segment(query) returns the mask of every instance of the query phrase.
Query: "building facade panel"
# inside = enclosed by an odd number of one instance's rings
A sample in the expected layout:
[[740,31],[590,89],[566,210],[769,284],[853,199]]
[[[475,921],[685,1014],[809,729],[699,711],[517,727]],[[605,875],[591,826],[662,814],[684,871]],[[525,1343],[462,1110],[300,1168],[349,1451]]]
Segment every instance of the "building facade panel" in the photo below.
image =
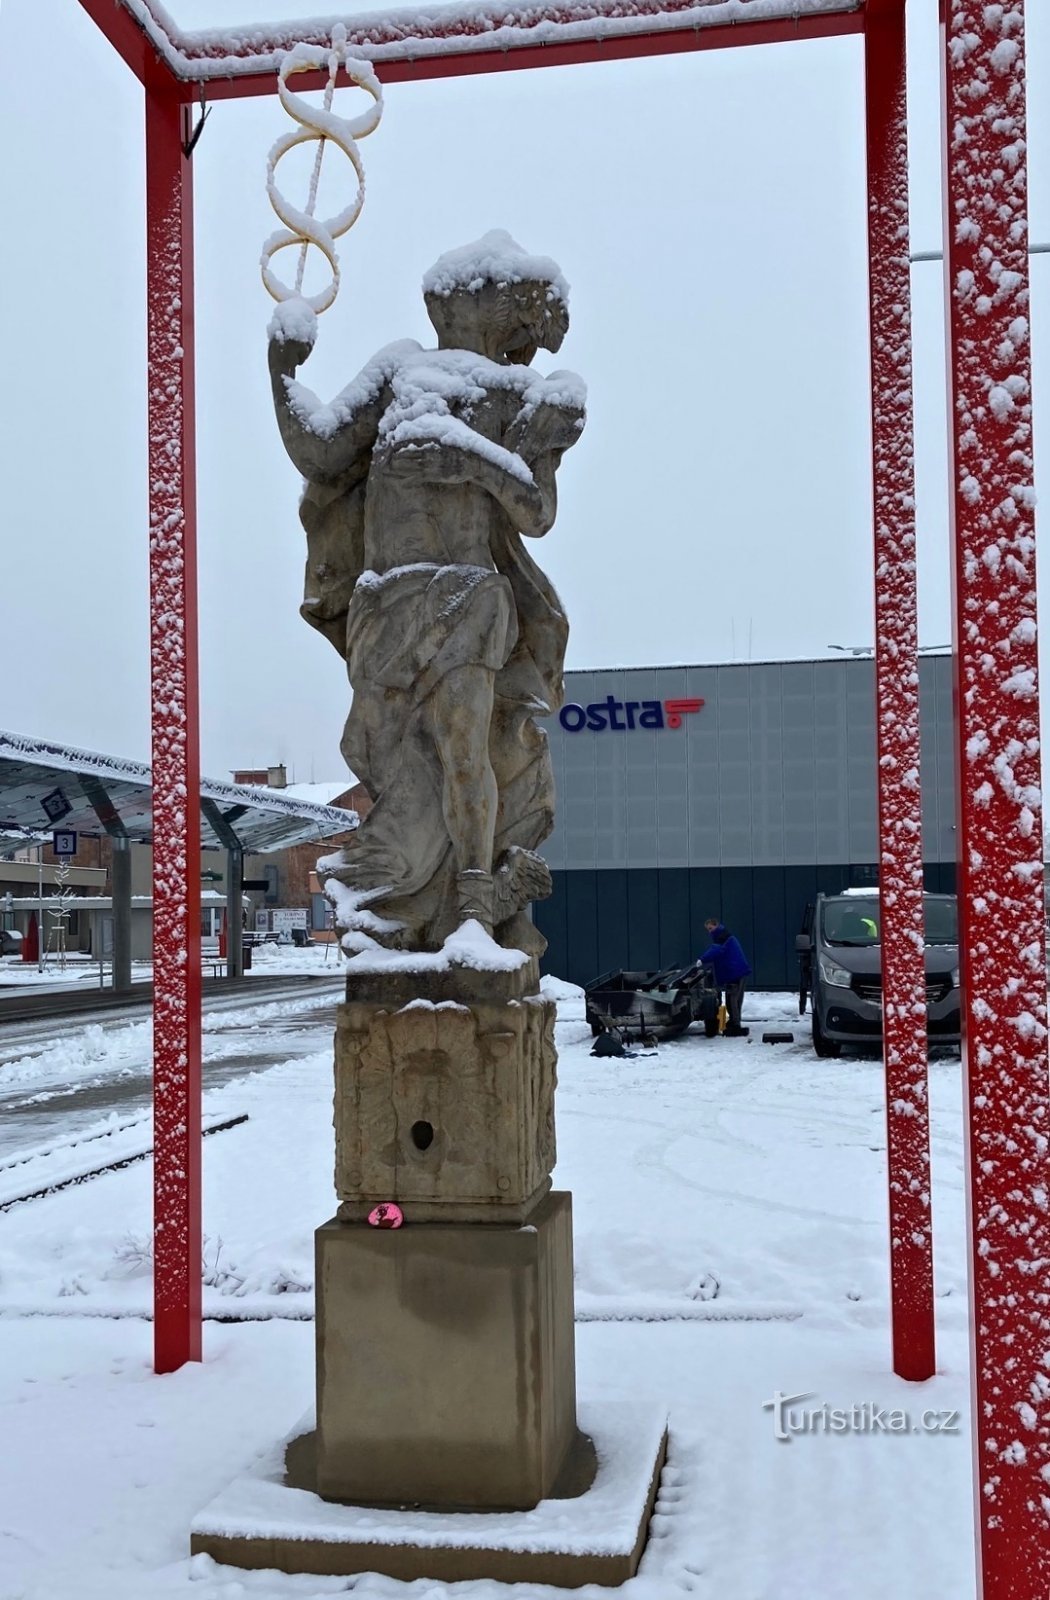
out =
[[[812,894],[877,881],[876,729],[874,663],[869,657],[812,661],[627,669],[567,674],[565,709],[547,721],[558,798],[557,827],[543,850],[556,880],[554,897],[536,907],[536,921],[549,940],[545,969],[581,983],[617,966],[654,967],[690,960],[702,944],[705,917],[716,914],[731,923],[749,951],[758,985],[792,987],[797,973],[793,939]],[[954,795],[950,658],[946,654],[923,657],[920,664],[925,855],[929,888],[954,886]]]

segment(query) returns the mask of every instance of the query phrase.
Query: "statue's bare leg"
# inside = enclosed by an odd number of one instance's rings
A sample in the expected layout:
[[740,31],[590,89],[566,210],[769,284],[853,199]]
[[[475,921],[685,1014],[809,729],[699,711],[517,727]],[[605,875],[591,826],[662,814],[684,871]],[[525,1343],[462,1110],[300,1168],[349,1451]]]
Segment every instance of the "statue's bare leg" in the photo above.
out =
[[498,798],[497,782],[488,753],[494,694],[494,673],[487,667],[463,666],[446,673],[432,693],[429,701],[432,733],[443,772],[443,815],[456,863],[460,922],[474,917],[491,934],[493,923],[492,863]]

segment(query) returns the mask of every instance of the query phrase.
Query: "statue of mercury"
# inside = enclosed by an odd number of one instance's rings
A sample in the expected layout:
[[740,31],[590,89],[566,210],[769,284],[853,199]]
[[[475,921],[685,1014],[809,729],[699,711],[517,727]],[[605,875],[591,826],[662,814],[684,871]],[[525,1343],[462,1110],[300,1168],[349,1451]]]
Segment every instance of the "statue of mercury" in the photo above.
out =
[[463,924],[474,921],[501,946],[535,955],[545,947],[527,912],[530,901],[550,894],[550,874],[537,849],[553,828],[554,790],[546,733],[534,719],[561,706],[568,624],[557,594],[522,542],[548,533],[556,517],[556,469],[584,428],[585,386],[574,373],[536,374],[530,365],[540,347],[557,352],[568,328],[567,287],[554,261],[528,254],[501,230],[440,258],[424,279],[425,306],[438,338],[436,350],[406,340],[383,348],[330,405],[323,404],[293,376],[314,345],[315,317],[301,299],[283,303],[271,322],[269,356],[275,407],[284,447],[305,481],[300,513],[308,541],[303,616],[344,655],[353,695],[341,751],[374,803],[347,848],[321,865],[346,950],[435,951]]

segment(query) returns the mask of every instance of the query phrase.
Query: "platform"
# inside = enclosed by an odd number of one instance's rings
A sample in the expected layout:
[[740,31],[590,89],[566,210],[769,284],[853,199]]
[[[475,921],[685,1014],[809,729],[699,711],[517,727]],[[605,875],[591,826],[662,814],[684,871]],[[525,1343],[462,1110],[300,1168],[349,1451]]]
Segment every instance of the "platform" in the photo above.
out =
[[[591,1488],[575,1499],[547,1499],[528,1512],[446,1513],[336,1505],[283,1483],[283,1462],[288,1440],[277,1445],[198,1513],[191,1528],[191,1550],[235,1567],[340,1576],[370,1571],[408,1582],[423,1578],[448,1583],[484,1579],[578,1587],[588,1584],[619,1586],[638,1571],[667,1448],[667,1411],[650,1403],[595,1401],[579,1404],[579,1425],[593,1440],[599,1465]],[[312,1413],[293,1432],[295,1438],[315,1426]]]

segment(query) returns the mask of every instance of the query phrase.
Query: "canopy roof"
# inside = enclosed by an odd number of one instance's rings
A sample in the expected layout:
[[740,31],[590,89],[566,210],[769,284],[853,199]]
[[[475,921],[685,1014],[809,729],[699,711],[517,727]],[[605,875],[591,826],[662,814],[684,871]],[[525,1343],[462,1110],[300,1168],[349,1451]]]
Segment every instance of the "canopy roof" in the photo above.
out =
[[[148,766],[0,731],[0,838],[35,839],[55,826],[90,835],[113,834],[141,843],[153,841],[152,777]],[[358,824],[357,813],[296,798],[278,790],[205,781],[201,785],[201,835],[204,848],[241,847],[245,852],[262,853],[347,832]],[[57,795],[58,799],[48,808],[43,802]]]
[[[863,31],[866,10],[880,0],[547,0],[431,0],[424,5],[397,4],[318,15],[314,0],[234,0],[170,0],[167,7],[158,0],[80,0],[143,82],[162,89],[188,85],[187,100],[205,85],[210,99],[273,91],[282,53],[298,42],[327,44],[337,23],[345,24],[349,42],[376,63],[384,82],[463,72],[584,60]],[[307,72],[296,84],[297,89],[324,78]],[[209,27],[192,26],[205,18]]]

